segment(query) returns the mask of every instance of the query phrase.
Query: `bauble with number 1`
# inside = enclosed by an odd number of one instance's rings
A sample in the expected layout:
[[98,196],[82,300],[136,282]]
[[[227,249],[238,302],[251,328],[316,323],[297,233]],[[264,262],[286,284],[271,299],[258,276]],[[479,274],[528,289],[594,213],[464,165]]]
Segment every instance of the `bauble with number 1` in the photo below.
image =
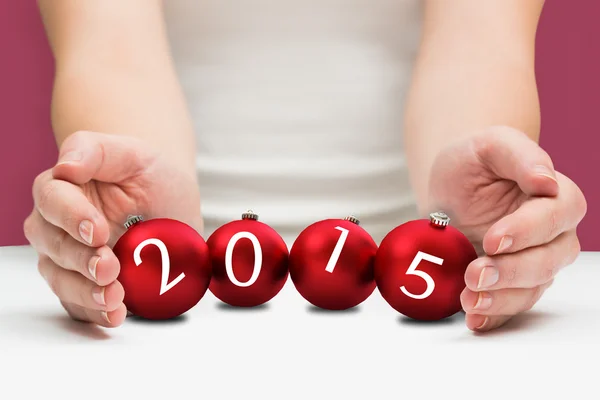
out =
[[352,215],[343,219],[328,219],[314,223],[303,230],[294,242],[290,251],[289,266],[291,279],[295,287],[302,297],[314,306],[324,309],[333,310],[344,310],[355,307],[365,301],[373,292],[376,286],[374,278],[373,264],[377,249],[377,245],[370,235],[359,225],[359,220]]

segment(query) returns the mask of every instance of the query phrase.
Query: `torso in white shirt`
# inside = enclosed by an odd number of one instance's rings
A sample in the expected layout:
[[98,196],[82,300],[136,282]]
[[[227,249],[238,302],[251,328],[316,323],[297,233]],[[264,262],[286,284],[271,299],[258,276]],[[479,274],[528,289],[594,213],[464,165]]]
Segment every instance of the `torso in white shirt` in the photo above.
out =
[[262,221],[272,226],[290,243],[305,226],[324,218],[342,218],[350,214],[357,216],[366,230],[378,241],[395,226],[417,216],[406,168],[402,136],[404,104],[420,34],[421,20],[420,2],[416,0],[172,0],[165,2],[167,23],[174,60],[196,128],[198,149],[197,161],[206,237],[221,225],[239,218],[246,209],[253,209]]

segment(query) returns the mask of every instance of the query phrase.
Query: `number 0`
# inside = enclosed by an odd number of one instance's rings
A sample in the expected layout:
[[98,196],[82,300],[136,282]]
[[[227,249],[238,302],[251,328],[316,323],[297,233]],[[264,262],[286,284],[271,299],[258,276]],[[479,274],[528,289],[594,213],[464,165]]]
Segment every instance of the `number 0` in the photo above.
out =
[[[255,283],[259,276],[262,264],[262,252],[260,244],[256,236],[249,232],[237,232],[230,240],[226,249],[225,261],[226,271],[228,277],[232,283],[239,287],[248,287]],[[234,275],[232,262],[233,251],[236,244],[241,238],[246,238],[252,241],[255,255],[254,260],[254,267],[253,272],[250,278],[247,282],[240,282]]]
[[409,292],[404,286],[400,287],[401,291],[406,295],[412,298],[420,300],[429,297],[433,292],[435,287],[435,283],[433,279],[430,275],[423,271],[417,270],[418,265],[422,260],[429,261],[436,264],[441,265],[443,264],[443,259],[434,256],[420,251],[419,250],[406,272],[406,275],[415,275],[420,277],[426,282],[427,286],[426,290],[422,294],[418,295]]

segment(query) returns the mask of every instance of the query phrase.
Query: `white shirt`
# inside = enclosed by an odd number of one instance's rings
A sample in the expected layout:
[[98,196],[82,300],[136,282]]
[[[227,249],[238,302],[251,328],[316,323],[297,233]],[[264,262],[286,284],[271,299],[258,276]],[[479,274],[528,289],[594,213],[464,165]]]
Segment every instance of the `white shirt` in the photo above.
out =
[[259,214],[259,219],[273,227],[290,243],[307,225],[320,220],[355,215],[378,243],[396,225],[417,217],[414,199],[408,180],[402,137],[404,102],[419,41],[421,22],[420,2],[416,0],[170,0],[165,2],[167,23],[174,60],[196,128],[198,148],[197,162],[206,237],[223,224],[239,218],[248,208]]

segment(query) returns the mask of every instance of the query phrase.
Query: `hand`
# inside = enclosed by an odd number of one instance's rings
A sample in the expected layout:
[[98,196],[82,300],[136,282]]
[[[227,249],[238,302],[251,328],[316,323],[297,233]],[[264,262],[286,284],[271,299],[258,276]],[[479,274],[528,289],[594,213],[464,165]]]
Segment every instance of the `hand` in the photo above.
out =
[[480,257],[469,265],[465,275],[466,287],[461,296],[462,306],[466,313],[466,324],[471,330],[486,331],[502,326],[512,316],[530,309],[552,283],[555,276],[560,269],[574,262],[581,249],[575,229],[586,213],[587,205],[583,194],[574,182],[555,170],[548,154],[523,133],[507,127],[493,127],[469,139],[452,145],[440,152],[433,165],[429,185],[430,198],[428,208],[446,211],[452,219],[451,223],[465,234],[475,246]]
[[120,269],[119,262],[111,249],[125,229],[123,224],[129,214],[142,214],[145,218],[166,217],[184,221],[201,233],[203,227],[200,211],[199,191],[195,178],[174,168],[156,153],[134,138],[90,132],[77,132],[67,138],[61,146],[58,163],[52,168],[42,173],[35,179],[33,187],[34,209],[24,223],[24,234],[39,254],[38,269],[71,317],[77,320],[87,321],[108,327],[116,327],[124,321],[127,312],[123,303],[124,289],[117,279]]

